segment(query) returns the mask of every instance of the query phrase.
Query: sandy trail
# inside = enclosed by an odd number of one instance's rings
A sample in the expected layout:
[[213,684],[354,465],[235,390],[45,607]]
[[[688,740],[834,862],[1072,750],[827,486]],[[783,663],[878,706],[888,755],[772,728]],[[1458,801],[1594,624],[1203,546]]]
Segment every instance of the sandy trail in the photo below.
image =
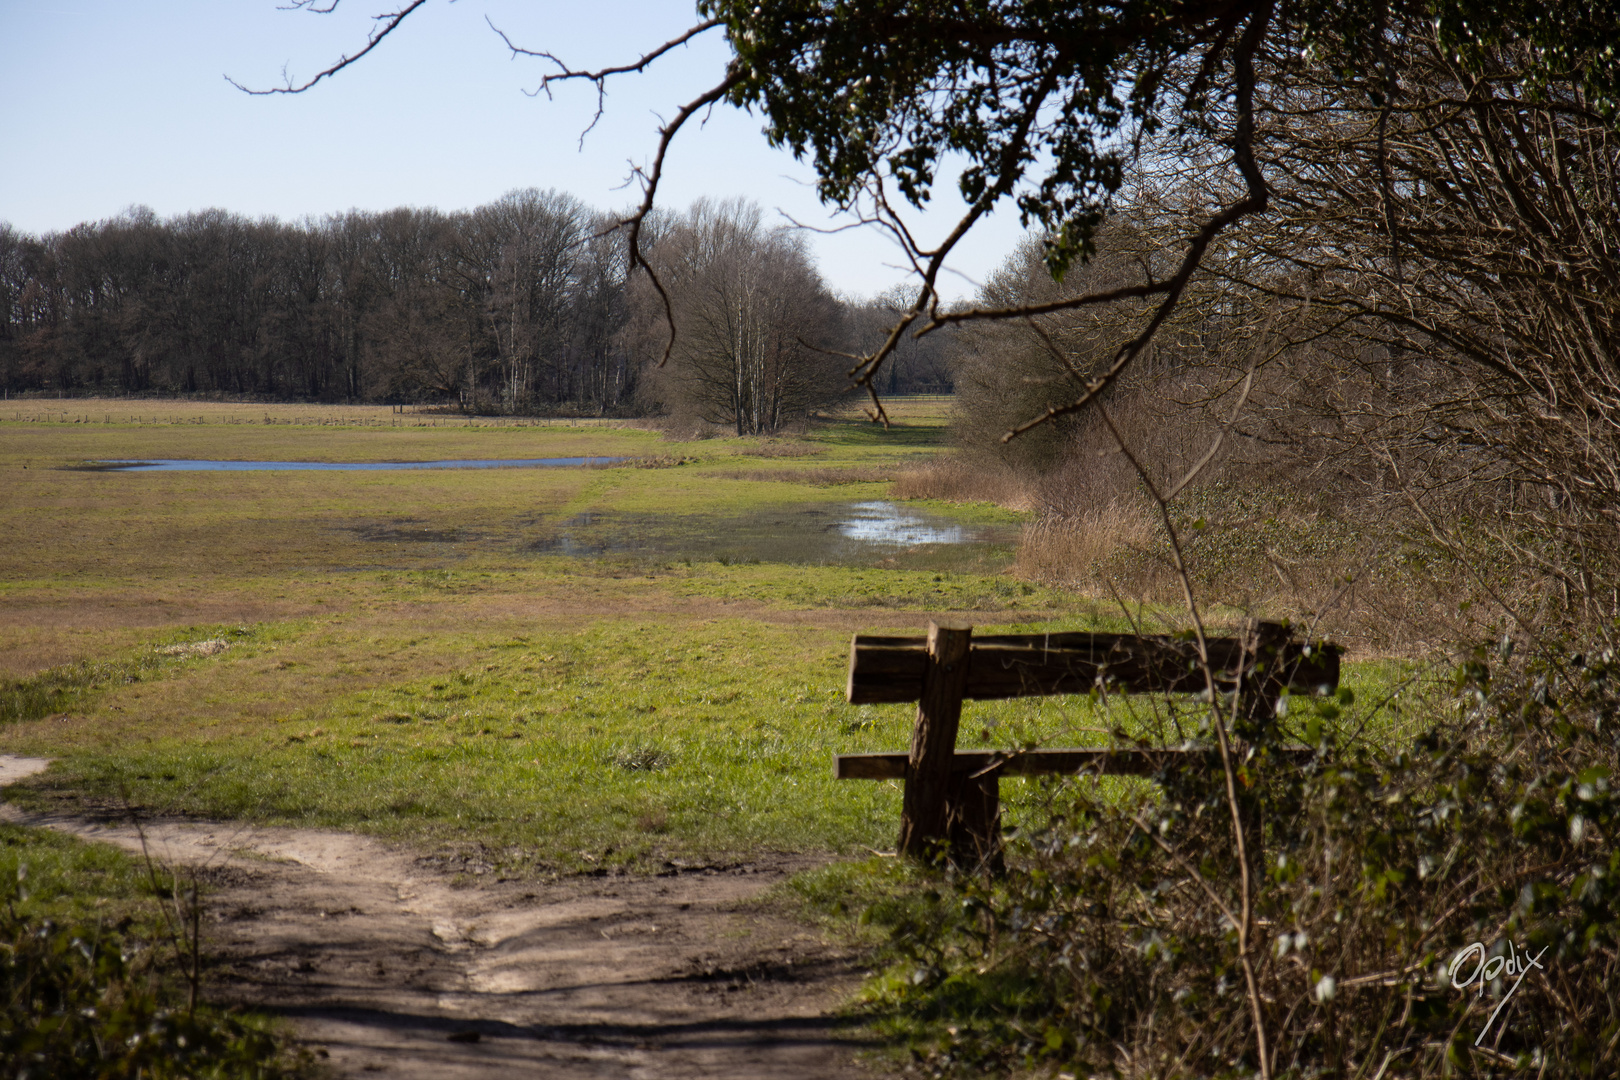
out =
[[[477,864],[457,868],[475,884],[458,888],[446,868],[380,841],[352,834],[159,820],[143,825],[148,851],[169,865],[194,868],[212,889],[206,906],[207,941],[219,962],[212,975],[212,996],[261,1006],[291,1018],[298,1036],[345,1076],[451,1079],[464,1077],[811,1078],[866,1073],[853,1062],[858,1045],[841,1035],[830,1013],[858,982],[857,957],[793,922],[747,902],[810,861],[778,856],[726,867],[671,867],[660,877],[601,876],[542,885],[496,880]],[[128,823],[53,815],[32,815],[5,805],[3,818],[140,851],[141,835]],[[40,760],[0,757],[0,787],[44,767]]]

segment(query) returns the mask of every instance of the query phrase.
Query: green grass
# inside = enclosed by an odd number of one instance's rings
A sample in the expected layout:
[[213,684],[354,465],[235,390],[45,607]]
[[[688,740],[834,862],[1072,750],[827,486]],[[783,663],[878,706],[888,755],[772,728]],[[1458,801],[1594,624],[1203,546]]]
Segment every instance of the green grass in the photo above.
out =
[[762,905],[789,909],[808,922],[819,924],[835,934],[874,946],[881,944],[888,932],[891,915],[919,885],[935,884],[937,875],[909,860],[883,856],[870,856],[863,859],[844,860],[796,874],[765,893],[757,901]]
[[1004,574],[938,572],[929,570],[762,564],[731,565],[697,564],[688,569],[672,568],[672,586],[685,595],[754,601],[788,609],[828,607],[947,611],[989,611],[1044,610],[1075,605],[1074,598],[1048,588],[1025,583]]
[[155,922],[157,901],[170,887],[168,875],[160,870],[154,875],[144,860],[107,845],[88,843],[48,830],[0,822],[0,896],[8,896],[21,915],[29,918],[93,923],[99,920],[109,924],[136,916]]
[[216,650],[225,651],[255,637],[255,630],[249,627],[229,626],[225,627],[195,627],[162,636],[150,645],[125,651],[100,660],[83,660],[46,669],[23,679],[0,680],[0,724],[32,720],[88,707],[101,695],[118,686],[158,680]]
[[[433,843],[474,834],[489,843],[520,848],[537,865],[572,868],[601,861],[647,863],[669,858],[716,858],[756,849],[853,851],[891,846],[898,813],[898,784],[834,781],[831,762],[836,753],[901,749],[908,744],[913,706],[852,707],[841,700],[848,639],[840,632],[731,619],[691,624],[613,621],[566,633],[532,633],[466,643],[481,662],[427,678],[402,681],[313,701],[261,722],[154,732],[148,739],[82,746],[20,796],[28,800],[127,797],[147,811],[360,829]],[[1022,739],[1062,732],[1081,703],[1024,702],[970,704],[963,730],[1018,733]],[[246,648],[232,662],[252,668],[269,655]]]
[[1309,702],[1310,712],[1334,732],[1342,745],[1358,739],[1373,745],[1396,746],[1404,744],[1418,730],[1430,723],[1436,710],[1445,707],[1452,693],[1449,671],[1411,660],[1379,659],[1344,664],[1338,698],[1327,702]]
[[[353,632],[318,621],[258,628],[231,651],[172,670],[163,691],[169,705],[141,723],[78,727],[76,745],[50,727],[16,743],[24,750],[63,755],[49,773],[13,795],[39,805],[127,799],[147,812],[362,830],[430,845],[475,841],[503,850],[507,871],[566,871],[607,864],[653,867],[669,859],[725,860],[757,849],[851,853],[891,847],[899,813],[899,783],[833,780],[832,761],[838,753],[905,750],[915,706],[850,706],[842,700],[849,637],[841,630],[731,618],[680,621],[600,619],[567,631],[528,630],[495,636],[451,633],[340,648]],[[1095,700],[1073,696],[966,703],[958,743],[966,746],[1105,745],[1118,728],[1165,744],[1181,737],[1160,705],[1147,698]],[[1345,696],[1359,705],[1298,704],[1347,732],[1407,673],[1401,664],[1349,668]],[[1010,778],[1003,786],[1008,824],[1015,824],[1045,796],[1034,784]],[[431,665],[431,676],[367,679],[360,655],[398,672]],[[1046,629],[1123,629],[1123,620],[1092,616],[1045,625]],[[303,692],[285,701],[271,687],[281,677],[301,677]]]

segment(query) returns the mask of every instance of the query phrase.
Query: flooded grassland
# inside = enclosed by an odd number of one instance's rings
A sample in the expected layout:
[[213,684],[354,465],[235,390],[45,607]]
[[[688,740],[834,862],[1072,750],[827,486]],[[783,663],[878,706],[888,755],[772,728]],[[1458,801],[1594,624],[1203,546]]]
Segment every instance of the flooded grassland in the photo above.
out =
[[[830,773],[835,752],[904,747],[912,718],[906,706],[854,708],[841,701],[850,632],[921,630],[931,613],[962,612],[977,622],[1104,625],[1082,602],[1009,576],[1021,517],[989,505],[954,506],[893,500],[889,479],[942,451],[946,402],[903,403],[893,429],[829,420],[794,438],[671,440],[654,431],[608,423],[423,422],[307,406],[257,422],[233,412],[116,417],[117,405],[0,420],[5,546],[0,552],[0,753],[49,754],[58,763],[15,796],[47,804],[128,798],[151,811],[359,829],[429,844],[498,846],[515,863],[561,867],[700,858],[747,850],[846,851],[889,846],[899,800],[893,784],[835,784]],[[970,706],[963,738],[987,743],[1038,730],[1048,736],[1087,727],[1085,703]],[[309,465],[561,459],[583,459],[559,467],[334,469]],[[180,461],[295,462],[300,468],[86,470],[87,463]]]

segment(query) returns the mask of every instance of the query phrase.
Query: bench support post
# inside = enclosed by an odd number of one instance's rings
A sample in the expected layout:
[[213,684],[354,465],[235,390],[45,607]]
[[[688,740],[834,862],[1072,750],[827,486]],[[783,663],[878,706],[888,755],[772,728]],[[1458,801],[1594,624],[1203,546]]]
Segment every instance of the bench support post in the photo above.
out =
[[976,777],[970,769],[958,767],[952,773],[948,802],[949,858],[959,870],[970,872],[985,871],[997,877],[1005,871],[1001,837],[999,797],[999,767]]
[[[1239,732],[1247,741],[1273,737],[1281,695],[1288,684],[1284,667],[1286,650],[1292,639],[1290,629],[1282,623],[1255,621],[1247,625],[1243,647],[1254,658],[1252,670],[1241,688],[1248,701],[1244,716],[1246,730]],[[1240,804],[1240,817],[1248,834],[1246,842],[1254,881],[1262,880],[1265,872],[1265,808],[1258,790],[1246,792]]]
[[927,639],[927,662],[923,676],[919,706],[906,772],[898,851],[910,857],[929,858],[939,844],[950,839],[949,808],[956,740],[967,677],[971,627],[946,627],[930,622]]

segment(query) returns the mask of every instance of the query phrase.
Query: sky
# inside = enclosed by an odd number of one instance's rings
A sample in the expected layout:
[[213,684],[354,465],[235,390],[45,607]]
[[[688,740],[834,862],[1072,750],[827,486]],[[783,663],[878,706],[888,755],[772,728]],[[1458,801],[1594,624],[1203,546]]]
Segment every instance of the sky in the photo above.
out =
[[[624,186],[632,165],[650,162],[662,118],[719,80],[728,53],[716,31],[660,60],[650,72],[611,81],[603,119],[579,142],[595,110],[595,91],[585,84],[554,86],[551,99],[533,95],[547,66],[540,59],[513,58],[492,25],[523,47],[554,52],[577,67],[623,64],[682,32],[696,20],[690,3],[637,0],[560,3],[537,0],[430,0],[364,60],[301,95],[249,96],[226,81],[264,88],[307,78],[363,46],[373,15],[394,9],[390,0],[343,0],[330,15],[280,9],[285,0],[0,0],[0,220],[33,235],[63,230],[144,204],[163,217],[209,208],[291,220],[358,209],[376,211],[402,206],[465,210],[522,187],[561,189],[600,209],[623,208],[639,200],[639,188]],[[700,196],[753,198],[773,221],[830,227],[844,223],[816,201],[810,168],[766,144],[760,117],[722,106],[699,128],[689,124],[671,149],[658,201],[678,210]],[[809,238],[818,266],[833,289],[851,298],[870,296],[906,279],[896,247],[881,232],[865,228]],[[1010,253],[1022,231],[1011,209],[996,214],[966,239],[940,283],[947,299],[967,298]],[[936,239],[949,231],[963,207],[951,183],[942,183],[927,211],[910,215],[918,236]]]

